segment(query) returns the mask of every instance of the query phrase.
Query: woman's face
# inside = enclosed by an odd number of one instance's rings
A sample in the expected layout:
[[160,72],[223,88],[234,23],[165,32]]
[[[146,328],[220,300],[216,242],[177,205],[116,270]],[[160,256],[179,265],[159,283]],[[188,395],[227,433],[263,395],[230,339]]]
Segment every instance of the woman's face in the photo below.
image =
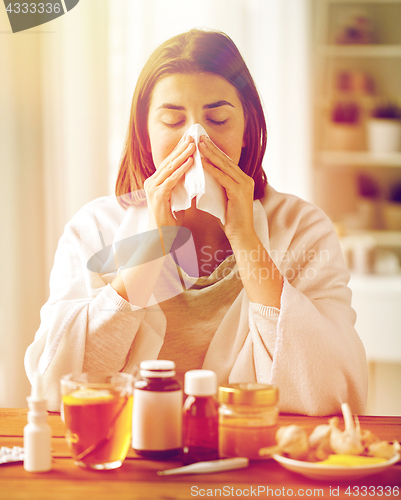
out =
[[238,165],[244,142],[245,120],[242,105],[234,86],[220,76],[210,73],[181,74],[177,73],[165,77],[156,84],[153,90],[150,103],[148,118],[148,129],[151,151],[155,167],[158,168],[161,163],[173,150],[187,129],[195,123],[201,124],[215,144]]

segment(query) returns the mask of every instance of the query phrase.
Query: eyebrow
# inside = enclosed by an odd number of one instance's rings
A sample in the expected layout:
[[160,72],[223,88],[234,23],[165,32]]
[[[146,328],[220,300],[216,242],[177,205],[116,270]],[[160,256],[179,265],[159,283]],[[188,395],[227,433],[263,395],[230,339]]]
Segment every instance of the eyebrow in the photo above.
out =
[[[236,107],[234,105],[229,102],[224,100],[220,100],[213,103],[208,104],[204,105],[202,109],[212,109],[227,105],[232,107]],[[183,111],[185,110],[185,107],[169,103],[165,103],[163,104],[157,108],[157,110],[162,109],[167,109]]]
[[233,107],[235,106],[229,102],[224,100],[222,100],[209,104],[207,104],[203,106],[203,109],[211,109],[219,107],[226,105]]

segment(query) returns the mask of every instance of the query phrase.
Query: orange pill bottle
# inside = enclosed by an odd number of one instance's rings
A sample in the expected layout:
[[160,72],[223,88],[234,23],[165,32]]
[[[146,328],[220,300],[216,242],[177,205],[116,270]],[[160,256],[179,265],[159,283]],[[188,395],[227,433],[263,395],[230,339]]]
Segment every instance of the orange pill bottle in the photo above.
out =
[[275,436],[278,426],[278,389],[270,385],[255,383],[242,383],[220,386],[218,391],[219,411],[219,458],[232,457],[246,457],[254,460],[259,458],[259,449],[276,444]]

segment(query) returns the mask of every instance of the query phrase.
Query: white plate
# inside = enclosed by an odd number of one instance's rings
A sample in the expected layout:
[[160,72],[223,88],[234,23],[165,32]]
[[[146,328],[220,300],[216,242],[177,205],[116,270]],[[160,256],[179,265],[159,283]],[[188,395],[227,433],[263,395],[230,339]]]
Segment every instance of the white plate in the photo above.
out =
[[323,465],[309,462],[296,460],[284,457],[274,453],[273,458],[288,470],[301,474],[308,478],[315,479],[329,480],[330,479],[344,479],[355,480],[363,477],[381,472],[394,464],[400,459],[400,454],[396,453],[391,459],[379,464],[373,464],[357,466]]

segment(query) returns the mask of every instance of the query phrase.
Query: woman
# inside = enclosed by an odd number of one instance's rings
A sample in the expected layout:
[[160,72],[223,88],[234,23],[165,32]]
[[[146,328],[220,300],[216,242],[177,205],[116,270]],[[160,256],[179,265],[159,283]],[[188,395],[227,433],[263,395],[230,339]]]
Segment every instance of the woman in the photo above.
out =
[[[266,127],[260,100],[251,76],[233,41],[223,33],[192,30],[167,41],[154,52],[141,73],[134,93],[127,139],[116,186],[116,197],[103,197],[83,207],[67,225],[59,244],[51,277],[51,295],[41,312],[41,326],[24,359],[28,376],[37,368],[43,373],[50,409],[59,409],[59,378],[70,371],[103,370],[130,371],[143,359],[171,359],[176,362],[178,375],[182,377],[186,370],[201,367],[215,370],[220,383],[257,381],[271,383],[279,387],[281,411],[314,415],[339,413],[341,402],[349,402],[354,412],[363,412],[366,398],[367,370],[363,346],[354,329],[355,314],[350,305],[351,293],[347,286],[349,278],[333,226],[321,210],[293,196],[279,193],[267,184],[262,164],[266,143]],[[174,213],[171,195],[193,165],[197,147],[203,158],[203,169],[225,190],[225,224],[206,211],[198,210],[193,199],[189,209]],[[145,235],[135,253],[135,265],[103,267],[94,270],[87,261],[113,243],[127,241],[139,234]],[[175,240],[167,230],[181,227],[191,230],[192,238],[184,248],[196,250],[196,270],[187,252],[181,260],[171,250]],[[205,132],[198,143],[183,134],[194,124],[200,124]],[[177,270],[182,289],[171,291],[171,277]]]

